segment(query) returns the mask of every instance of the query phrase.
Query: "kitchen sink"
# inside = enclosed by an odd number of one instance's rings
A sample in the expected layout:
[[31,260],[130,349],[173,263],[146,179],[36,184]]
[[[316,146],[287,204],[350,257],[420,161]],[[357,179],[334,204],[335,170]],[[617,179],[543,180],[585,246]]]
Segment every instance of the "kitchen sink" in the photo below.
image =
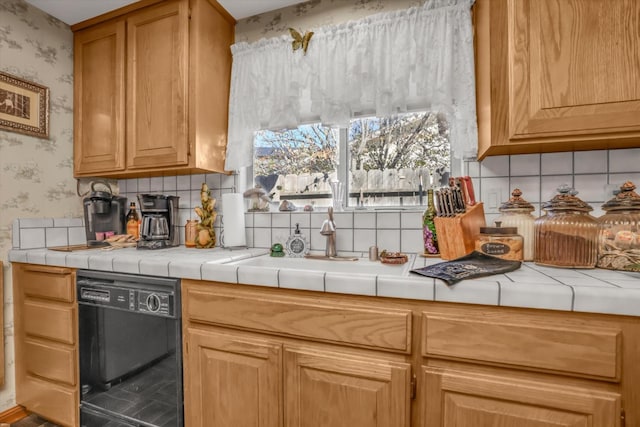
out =
[[318,271],[332,273],[362,274],[373,275],[391,275],[398,276],[407,275],[413,262],[415,255],[409,255],[409,262],[399,265],[384,264],[378,261],[371,261],[367,258],[356,258],[341,256],[330,259],[323,256],[314,256],[310,258],[274,257],[266,255],[256,257],[229,263],[231,265],[246,266],[277,269],[291,269],[311,271]]

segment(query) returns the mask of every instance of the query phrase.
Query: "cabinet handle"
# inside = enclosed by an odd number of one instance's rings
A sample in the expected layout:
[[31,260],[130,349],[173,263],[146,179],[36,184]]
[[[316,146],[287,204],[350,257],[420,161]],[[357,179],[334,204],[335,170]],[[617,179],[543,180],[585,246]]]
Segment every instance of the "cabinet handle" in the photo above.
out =
[[412,377],[410,383],[410,399],[413,400],[416,398],[417,382],[417,378],[415,374],[412,374]]
[[67,268],[61,267],[44,266],[32,265],[24,267],[24,271],[30,272],[34,272],[54,274],[71,274],[72,270]]
[[626,425],[626,417],[625,410],[623,409],[621,409],[620,420],[621,418],[621,427],[625,427]]

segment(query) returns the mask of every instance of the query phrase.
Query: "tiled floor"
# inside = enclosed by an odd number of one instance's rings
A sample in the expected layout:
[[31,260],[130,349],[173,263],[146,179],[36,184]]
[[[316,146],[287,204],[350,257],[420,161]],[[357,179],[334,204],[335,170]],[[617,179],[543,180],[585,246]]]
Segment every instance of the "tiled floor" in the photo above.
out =
[[57,425],[52,423],[45,420],[41,418],[33,414],[15,423],[11,424],[11,427],[60,427]]

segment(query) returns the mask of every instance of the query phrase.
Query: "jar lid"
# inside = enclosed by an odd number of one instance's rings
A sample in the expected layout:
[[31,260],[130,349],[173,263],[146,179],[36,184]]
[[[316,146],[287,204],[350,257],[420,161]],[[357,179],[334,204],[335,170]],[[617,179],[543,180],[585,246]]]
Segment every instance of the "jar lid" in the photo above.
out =
[[634,191],[636,187],[630,180],[621,185],[620,190],[614,197],[601,206],[604,211],[616,210],[640,210],[640,196]]
[[521,197],[522,195],[522,191],[516,187],[511,194],[513,196],[506,202],[505,202],[500,206],[499,211],[508,211],[519,210],[531,212],[536,209],[531,204]]
[[542,204],[542,209],[554,211],[555,210],[570,210],[588,212],[594,210],[591,206],[576,196],[578,192],[567,184],[563,184],[557,188],[558,194],[549,201]]
[[480,227],[480,234],[491,234],[510,235],[517,234],[517,227],[501,227],[501,221],[495,221],[495,227]]

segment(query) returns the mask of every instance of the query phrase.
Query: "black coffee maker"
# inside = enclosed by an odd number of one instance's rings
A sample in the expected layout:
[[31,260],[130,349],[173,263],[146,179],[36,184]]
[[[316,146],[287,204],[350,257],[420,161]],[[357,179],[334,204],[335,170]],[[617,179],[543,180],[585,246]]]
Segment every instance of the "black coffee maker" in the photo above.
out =
[[[91,182],[91,191],[88,196],[83,199],[85,227],[87,246],[99,246],[108,245],[104,240],[113,234],[124,234],[125,228],[125,211],[127,198],[121,196],[113,195],[110,185],[106,182]],[[96,184],[100,184],[107,188],[103,191],[99,191],[95,189]]]
[[159,249],[169,247],[178,246],[180,241],[179,238],[178,207],[179,197],[159,194],[139,194],[138,197],[141,215],[141,219],[140,238],[137,245],[138,248],[151,249]]

